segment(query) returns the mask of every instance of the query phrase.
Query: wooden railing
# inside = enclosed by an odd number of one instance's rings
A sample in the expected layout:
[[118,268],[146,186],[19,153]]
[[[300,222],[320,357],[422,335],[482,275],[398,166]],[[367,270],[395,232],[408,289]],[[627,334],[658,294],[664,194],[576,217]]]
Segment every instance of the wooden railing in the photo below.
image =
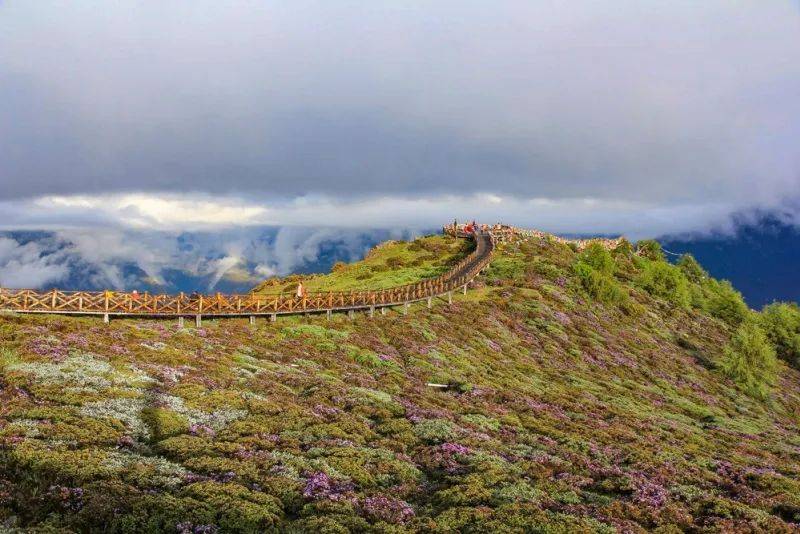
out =
[[270,315],[274,321],[275,315],[325,311],[369,309],[371,315],[376,309],[428,299],[429,307],[433,298],[447,294],[450,301],[452,290],[465,289],[472,279],[489,264],[494,248],[494,236],[488,231],[468,236],[476,240],[476,249],[443,275],[411,284],[386,289],[343,292],[311,292],[302,297],[291,295],[261,295],[257,294],[235,295],[156,295],[121,292],[47,291],[0,289],[0,311],[24,313],[73,314],[102,314],[107,322],[110,316],[133,316],[174,317],[195,316],[198,322],[202,316],[247,316]]
[[[598,244],[609,250],[615,249],[625,241],[624,237],[619,237],[612,239],[599,237],[584,239],[571,239],[538,230],[522,228],[501,224],[483,225],[478,229],[492,234],[495,243],[499,243],[521,239],[538,238],[549,242],[573,245],[579,251],[584,249],[591,244]],[[460,224],[443,226],[443,233],[456,237],[468,237],[472,234],[466,231],[467,225]]]

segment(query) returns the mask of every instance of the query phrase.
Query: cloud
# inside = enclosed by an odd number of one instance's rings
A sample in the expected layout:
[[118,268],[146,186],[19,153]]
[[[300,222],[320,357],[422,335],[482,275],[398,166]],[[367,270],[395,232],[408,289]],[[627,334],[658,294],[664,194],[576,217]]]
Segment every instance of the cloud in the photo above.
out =
[[0,287],[29,288],[36,288],[45,286],[63,279],[68,273],[68,266],[62,262],[63,256],[62,252],[46,249],[46,242],[33,242],[21,243],[13,239],[0,236]]
[[[255,224],[284,214],[259,211],[312,197],[330,199],[331,204],[386,199],[401,203],[485,194],[522,203],[539,199],[594,211],[576,199],[695,215],[708,203],[734,211],[779,209],[785,198],[800,198],[800,161],[795,142],[800,131],[800,65],[794,54],[800,46],[800,16],[795,2],[770,0],[647,3],[634,0],[555,2],[369,2],[301,0],[297,2],[115,2],[98,10],[96,3],[10,0],[0,4],[0,198],[73,201],[110,194],[120,205],[108,207],[114,217],[127,205],[127,226]],[[214,202],[197,208],[161,196],[206,195]],[[249,212],[240,213],[227,199],[246,199]],[[69,224],[96,219],[71,210]],[[417,213],[406,210],[404,223],[415,224]],[[631,211],[622,210],[618,228]]]
[[[340,228],[280,228],[257,226],[253,227],[191,233],[137,228],[76,229],[56,232],[0,232],[0,286],[41,288],[55,285],[72,289],[97,289],[104,288],[129,289],[156,286],[171,292],[201,287],[212,292],[221,284],[230,290],[245,291],[268,276],[283,275],[298,271],[322,271],[336,260],[352,261],[361,258],[370,247],[390,236],[390,232]],[[394,233],[402,237],[409,237],[407,232]]]
[[[557,233],[624,234],[634,239],[731,227],[730,213],[748,214],[740,206],[714,198],[701,201],[668,204],[596,198],[524,198],[487,193],[457,194],[425,197],[387,196],[346,200],[322,196],[310,196],[271,204],[251,198],[198,195],[112,195],[69,197],[43,197],[38,199],[0,202],[0,210],[16,215],[0,222],[0,229],[51,229],[55,218],[62,226],[75,227],[68,233],[96,250],[88,253],[92,259],[112,250],[140,260],[144,266],[159,264],[164,259],[153,252],[159,248],[149,245],[143,249],[137,231],[144,237],[161,233],[218,234],[217,245],[229,257],[259,259],[262,251],[247,240],[255,227],[281,227],[274,245],[280,259],[278,270],[282,272],[315,252],[325,241],[338,240],[346,247],[355,246],[340,238],[357,229],[385,229],[405,234],[438,228],[456,218],[505,223],[541,229]],[[788,203],[779,205],[783,220],[791,221],[797,206]],[[151,213],[153,204],[158,206],[159,217],[131,217],[130,212]],[[107,239],[118,239],[122,233],[131,236],[128,243],[108,244]],[[212,214],[207,221],[200,220],[205,213]],[[95,237],[99,227],[108,230]],[[149,274],[154,269],[145,267]]]

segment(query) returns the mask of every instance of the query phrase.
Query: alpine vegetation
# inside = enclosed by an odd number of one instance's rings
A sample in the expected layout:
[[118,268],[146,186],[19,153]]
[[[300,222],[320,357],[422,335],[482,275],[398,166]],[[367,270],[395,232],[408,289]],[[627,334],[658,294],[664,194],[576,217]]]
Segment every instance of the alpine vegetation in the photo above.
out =
[[[564,532],[796,532],[800,526],[800,313],[795,305],[773,304],[760,313],[749,309],[732,285],[712,279],[691,256],[668,264],[656,243],[576,246],[542,237],[531,237],[498,244],[490,265],[465,292],[375,314],[295,315],[251,323],[244,318],[206,320],[199,329],[157,319],[119,319],[107,324],[90,317],[8,314],[0,316],[0,529],[45,532]],[[461,239],[440,236],[384,244],[359,263],[337,266],[331,274],[270,280],[258,286],[258,292],[294,291],[300,282],[314,289],[382,288],[441,274],[470,251]]]

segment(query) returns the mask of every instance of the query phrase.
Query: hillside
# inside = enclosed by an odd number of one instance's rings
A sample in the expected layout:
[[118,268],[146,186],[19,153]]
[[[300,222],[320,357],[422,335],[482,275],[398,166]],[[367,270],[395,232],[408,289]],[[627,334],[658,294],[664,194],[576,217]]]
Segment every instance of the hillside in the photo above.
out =
[[343,291],[371,289],[383,289],[412,283],[441,275],[471,251],[475,247],[471,241],[454,239],[443,236],[425,236],[409,242],[388,241],[372,249],[362,261],[350,264],[338,263],[334,265],[331,273],[308,275],[294,275],[286,277],[275,277],[265,281],[254,288],[252,292],[260,294],[291,293],[297,288],[297,282],[302,281],[307,292]]
[[[535,239],[500,246],[489,270],[466,295],[457,294],[453,304],[413,305],[407,317],[393,312],[383,316],[285,317],[251,326],[243,318],[206,321],[203,329],[179,329],[173,321],[115,320],[108,326],[93,318],[0,315],[0,526],[60,531],[159,532],[592,532],[797,532],[800,528],[800,380],[791,343],[766,327],[793,311],[755,316],[731,287],[708,278],[699,266],[686,259],[679,267],[664,263],[655,244],[644,243],[638,256],[626,245],[611,253],[591,248],[581,254],[566,245]],[[463,241],[438,237],[383,246],[364,261],[308,281],[309,290],[354,287],[355,281],[381,287],[416,277],[434,275],[465,253]],[[772,357],[759,374],[730,365],[737,353],[747,353],[754,368],[761,369],[759,353]],[[763,337],[760,323],[777,349],[758,345]],[[293,282],[291,278],[274,284],[281,290]]]

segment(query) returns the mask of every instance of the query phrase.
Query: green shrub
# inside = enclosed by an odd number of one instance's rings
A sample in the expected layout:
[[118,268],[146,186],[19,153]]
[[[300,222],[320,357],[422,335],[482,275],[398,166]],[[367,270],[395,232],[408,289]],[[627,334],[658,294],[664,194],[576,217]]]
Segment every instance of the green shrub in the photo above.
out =
[[769,339],[775,348],[777,356],[794,366],[800,368],[800,308],[797,304],[781,303],[774,303],[763,308],[761,316],[761,325]]
[[656,297],[662,298],[676,305],[687,309],[691,303],[691,296],[689,290],[689,285],[686,277],[680,269],[665,262],[645,262],[637,283],[649,293]]
[[391,257],[386,259],[385,265],[390,268],[397,268],[403,266],[404,260],[403,262],[403,258],[394,256],[396,257]]
[[727,281],[721,281],[709,279],[704,285],[707,295],[705,305],[707,311],[712,315],[722,320],[731,325],[736,326],[742,323],[747,317],[750,310],[745,303],[741,294]]
[[683,272],[687,279],[695,284],[700,283],[708,278],[708,274],[702,267],[698,261],[690,254],[683,254],[676,264],[681,271]]
[[754,320],[747,320],[739,327],[724,350],[724,355],[721,367],[722,372],[731,378],[748,394],[757,398],[763,399],[768,396],[770,388],[775,382],[777,374],[777,362],[775,351],[769,342],[766,335]]
[[627,295],[616,281],[610,276],[600,273],[586,263],[580,261],[574,265],[574,271],[580,280],[583,287],[591,297],[600,302],[607,304],[621,304],[627,299]]
[[637,253],[643,257],[655,261],[665,261],[665,256],[661,246],[656,240],[643,240],[638,242],[637,243]]
[[161,440],[178,435],[185,432],[189,426],[189,422],[187,418],[171,410],[163,408],[154,407],[150,408],[145,408],[142,412],[142,418],[150,428],[156,440]]
[[414,427],[414,434],[422,441],[430,443],[439,443],[454,440],[457,435],[457,429],[450,421],[443,419],[434,419],[421,422]]
[[581,254],[580,261],[590,266],[596,271],[601,274],[610,276],[614,274],[615,268],[615,262],[609,251],[604,247],[598,243],[590,243]]
[[629,258],[634,255],[634,248],[631,242],[624,238],[620,242],[618,246],[614,249],[612,255],[616,257],[620,257]]
[[519,280],[524,277],[527,265],[523,258],[517,257],[501,257],[494,259],[491,263],[486,277],[495,279],[512,280]]

